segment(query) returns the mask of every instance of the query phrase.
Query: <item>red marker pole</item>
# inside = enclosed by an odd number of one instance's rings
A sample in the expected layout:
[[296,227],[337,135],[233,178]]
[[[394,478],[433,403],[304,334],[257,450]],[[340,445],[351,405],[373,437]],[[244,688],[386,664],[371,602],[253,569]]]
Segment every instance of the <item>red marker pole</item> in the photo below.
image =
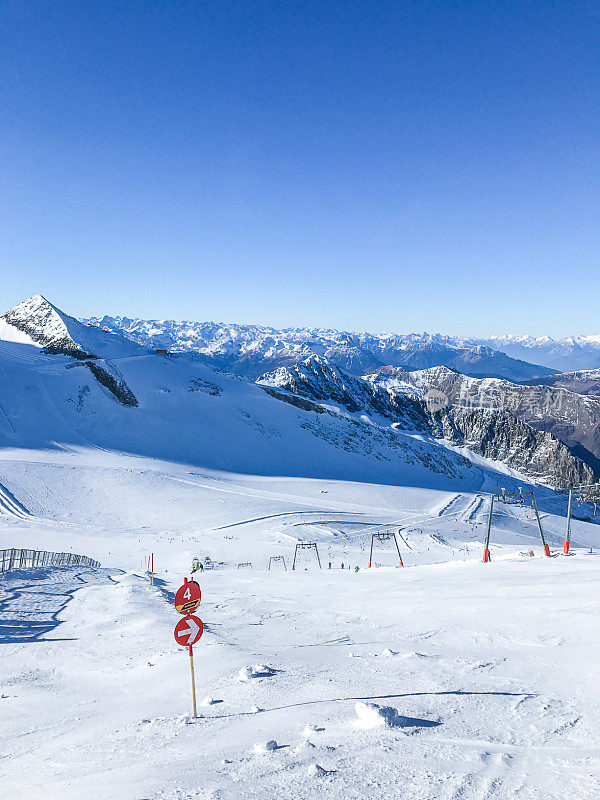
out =
[[153,552],[151,555],[151,585],[153,586],[154,569]]
[[535,513],[539,529],[541,540],[543,547],[544,553],[546,557],[551,557],[550,549],[544,537],[539,514],[536,502],[534,496],[532,499],[532,503]]
[[572,489],[569,489],[568,509],[567,520],[567,532],[563,550],[564,554],[567,555],[569,554],[570,544],[571,522],[572,496]]
[[483,562],[487,563],[491,561],[490,551],[489,549],[491,530],[493,510],[494,500],[493,494],[491,497],[489,514],[487,530],[486,539],[483,557]]

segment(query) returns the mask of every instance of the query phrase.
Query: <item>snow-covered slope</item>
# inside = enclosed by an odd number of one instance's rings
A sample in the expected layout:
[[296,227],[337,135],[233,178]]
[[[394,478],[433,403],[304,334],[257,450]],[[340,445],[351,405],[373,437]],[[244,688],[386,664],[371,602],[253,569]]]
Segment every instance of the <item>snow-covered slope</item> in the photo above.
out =
[[[76,451],[0,450],[0,480],[35,515],[27,519],[0,516],[0,546],[83,552],[103,562],[100,570],[62,568],[19,571],[1,577],[0,739],[3,743],[0,775],[3,797],[21,799],[39,784],[46,800],[128,800],[146,798],[161,800],[274,800],[381,800],[382,796],[407,800],[557,800],[564,797],[594,800],[600,788],[600,761],[593,743],[599,710],[597,612],[600,559],[587,551],[597,540],[597,526],[573,521],[573,557],[544,558],[531,508],[499,507],[494,515],[491,564],[480,562],[488,504],[484,494],[325,480],[230,475],[87,448]],[[194,649],[199,719],[191,719],[188,654],[173,640],[173,595],[194,558],[208,556],[217,567],[200,575],[204,635]],[[543,510],[543,529],[554,554],[562,546],[565,519]],[[397,534],[405,566],[399,569],[393,544],[378,544],[369,570],[371,532],[388,530]],[[318,542],[323,569],[305,555],[290,569],[296,542]],[[154,553],[154,587],[145,573],[148,553]],[[556,493],[536,488],[542,510]],[[285,557],[288,569],[268,567],[273,555]]]
[[[45,800],[133,800],[248,800],[378,800],[400,796],[405,800],[557,800],[564,797],[592,800],[600,790],[600,760],[592,743],[598,712],[596,611],[598,577],[597,526],[575,518],[572,528],[573,557],[544,558],[533,510],[497,504],[493,512],[492,563],[481,563],[491,491],[524,483],[523,475],[460,444],[436,440],[417,379],[407,395],[348,375],[320,358],[295,370],[293,392],[278,375],[265,386],[211,369],[194,352],[171,356],[146,351],[92,348],[94,331],[70,329],[66,348],[47,350],[22,330],[56,342],[37,317],[34,327],[14,317],[0,348],[0,546],[83,553],[102,562],[102,569],[44,568],[1,575],[0,793],[19,800],[39,785]],[[194,649],[199,718],[190,718],[188,653],[173,640],[173,595],[195,556],[217,567],[200,575],[204,636]],[[555,556],[563,548],[566,496],[535,484],[545,537]],[[476,427],[469,432],[520,452],[528,446],[515,425]],[[127,404],[89,365],[118,376],[137,401]],[[297,543],[316,543],[323,569],[302,550],[293,572],[290,568]],[[371,559],[372,534],[393,534],[402,551],[402,569],[392,542],[378,537]],[[156,569],[153,586],[145,572],[150,552]],[[74,358],[71,342],[87,355]]]
[[[79,325],[39,297],[0,318],[0,546],[83,553],[102,562],[102,569],[47,568],[0,575],[0,705],[0,795],[21,800],[39,785],[45,800],[133,800],[274,800],[378,800],[400,796],[405,800],[523,800],[594,799],[600,789],[600,763],[593,742],[598,709],[596,612],[598,579],[597,526],[574,518],[571,557],[545,558],[532,509],[497,504],[492,519],[492,563],[480,561],[490,505],[485,493],[527,482],[510,464],[545,459],[556,466],[561,450],[555,440],[492,410],[472,409],[472,416],[427,411],[423,373],[381,374],[381,382],[360,380],[318,356],[297,367],[279,369],[262,384],[213,370],[198,354],[161,355],[113,334]],[[173,640],[173,595],[195,556],[216,567],[201,575],[204,636],[194,648],[199,718],[190,717],[188,653]],[[556,556],[564,540],[566,496],[535,484],[546,540]],[[292,572],[295,545],[309,541],[318,546],[322,568],[302,550]],[[395,545],[372,534],[395,535],[405,565],[400,569]],[[153,586],[145,572],[151,552],[155,570]],[[567,451],[565,477],[575,461]]]
[[178,352],[195,352],[201,354],[207,362],[216,367],[254,378],[277,367],[293,365],[313,355],[324,356],[331,363],[352,374],[359,375],[384,365],[403,366],[409,369],[421,369],[437,365],[446,365],[477,377],[501,377],[513,380],[526,380],[551,374],[551,369],[511,358],[479,343],[465,346],[450,338],[440,336],[354,333],[323,329],[294,328],[279,330],[259,326],[164,320],[145,320],[106,316],[87,320],[91,324],[120,333],[145,346],[169,349]]
[[[3,642],[0,675],[2,687],[3,793],[12,800],[28,797],[32,785],[42,786],[44,800],[130,800],[145,798],[160,800],[379,800],[396,797],[405,800],[594,800],[600,790],[600,770],[595,740],[599,701],[596,665],[600,652],[594,626],[597,603],[598,559],[583,556],[573,559],[510,559],[486,566],[467,561],[396,570],[288,572],[224,569],[202,575],[204,635],[195,649],[199,719],[190,718],[188,654],[173,641],[174,609],[170,600],[181,576],[161,569],[155,588],[141,574],[112,570],[65,570],[8,576],[0,588],[5,630],[31,635],[20,643],[16,636]],[[43,593],[43,605],[35,595],[34,585]]]

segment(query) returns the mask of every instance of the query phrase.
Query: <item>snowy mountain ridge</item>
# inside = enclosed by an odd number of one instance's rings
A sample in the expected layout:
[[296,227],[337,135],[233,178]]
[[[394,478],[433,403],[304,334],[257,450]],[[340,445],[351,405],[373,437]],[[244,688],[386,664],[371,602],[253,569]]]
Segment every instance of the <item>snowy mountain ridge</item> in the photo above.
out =
[[[538,367],[546,367],[547,373],[600,368],[600,335],[573,336],[556,339],[548,336],[514,335],[505,334],[486,337],[452,336],[428,332],[403,334],[387,332],[376,334],[357,332],[346,332],[330,329],[294,327],[279,330],[268,326],[207,322],[164,320],[145,320],[137,318],[103,316],[89,318],[84,322],[120,332],[144,345],[170,348],[181,351],[192,350],[214,354],[234,356],[241,359],[246,351],[262,351],[265,359],[278,354],[301,359],[313,354],[324,355],[326,350],[343,345],[354,350],[354,358],[365,357],[364,350],[380,363],[369,366],[365,359],[363,371],[387,364],[401,366],[400,360],[391,354],[401,351],[409,355],[413,350],[426,352],[428,348],[439,356],[448,350],[469,351],[479,347],[485,347],[519,361],[523,361]],[[416,368],[427,368],[439,364],[422,362]],[[504,373],[493,376],[511,378],[505,368]],[[349,369],[349,363],[338,363],[343,368]],[[482,369],[476,377],[484,377]],[[361,375],[360,369],[350,371]],[[327,357],[332,360],[332,351]],[[522,379],[515,374],[513,379]]]
[[192,352],[171,357],[149,350],[112,333],[77,322],[38,295],[2,315],[4,330],[0,343],[0,447],[43,449],[97,448],[246,474],[285,475],[437,486],[477,487],[488,481],[497,482],[506,471],[502,464],[476,464],[467,456],[435,441],[420,441],[393,429],[388,420],[379,426],[305,403],[291,403],[244,378],[215,371]]
[[145,320],[106,316],[91,318],[84,321],[108,331],[118,332],[144,346],[180,352],[197,352],[213,367],[255,378],[278,367],[293,365],[313,355],[322,356],[348,373],[359,375],[385,365],[402,366],[408,370],[425,368],[442,364],[478,377],[499,377],[520,381],[544,377],[553,373],[552,369],[510,357],[480,342],[467,345],[442,335],[420,334],[399,335],[391,333],[378,335],[313,328],[291,328],[280,330],[264,326],[164,320]]

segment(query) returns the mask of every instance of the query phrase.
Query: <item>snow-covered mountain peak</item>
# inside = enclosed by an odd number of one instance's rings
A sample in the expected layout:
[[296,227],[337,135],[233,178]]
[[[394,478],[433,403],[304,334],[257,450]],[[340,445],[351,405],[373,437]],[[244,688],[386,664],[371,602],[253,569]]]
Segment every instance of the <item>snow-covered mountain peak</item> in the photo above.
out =
[[77,358],[89,358],[131,355],[144,350],[138,345],[116,332],[107,332],[96,327],[84,324],[64,312],[40,294],[36,294],[0,315],[0,339],[41,348],[47,353],[66,355]]
[[[28,343],[38,346],[47,346],[53,342],[57,342],[71,337],[66,322],[67,315],[63,314],[41,294],[36,294],[5,312],[1,317],[5,324],[15,329],[21,335],[13,337],[15,341],[25,341],[29,339]],[[10,338],[5,335],[1,338]],[[3,333],[10,333],[10,330]]]

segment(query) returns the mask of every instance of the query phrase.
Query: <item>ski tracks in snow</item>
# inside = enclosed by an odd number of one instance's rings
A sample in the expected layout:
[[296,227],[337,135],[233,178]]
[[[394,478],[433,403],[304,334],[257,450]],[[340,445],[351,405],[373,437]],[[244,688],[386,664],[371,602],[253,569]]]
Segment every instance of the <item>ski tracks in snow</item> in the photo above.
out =
[[32,515],[30,513],[14,496],[4,485],[0,483],[0,514],[13,517],[20,519],[32,519]]

